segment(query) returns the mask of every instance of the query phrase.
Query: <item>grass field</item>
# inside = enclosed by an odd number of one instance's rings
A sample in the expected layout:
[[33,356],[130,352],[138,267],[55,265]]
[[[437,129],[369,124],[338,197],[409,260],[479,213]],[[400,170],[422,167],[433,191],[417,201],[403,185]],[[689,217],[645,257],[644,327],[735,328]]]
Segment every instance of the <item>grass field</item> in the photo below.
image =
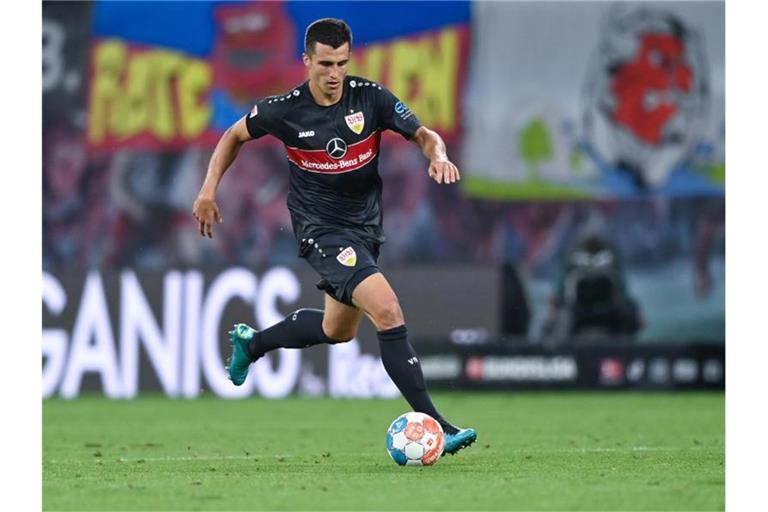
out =
[[398,467],[385,452],[385,432],[389,422],[408,408],[402,400],[256,399],[235,401],[207,398],[188,401],[149,396],[130,401],[111,401],[91,396],[72,401],[54,399],[43,402],[43,509],[49,510],[508,510],[724,510],[724,397],[723,393],[681,394],[577,393],[471,394],[434,394],[435,402],[449,419],[478,429],[478,443],[454,456],[443,457],[433,468]]

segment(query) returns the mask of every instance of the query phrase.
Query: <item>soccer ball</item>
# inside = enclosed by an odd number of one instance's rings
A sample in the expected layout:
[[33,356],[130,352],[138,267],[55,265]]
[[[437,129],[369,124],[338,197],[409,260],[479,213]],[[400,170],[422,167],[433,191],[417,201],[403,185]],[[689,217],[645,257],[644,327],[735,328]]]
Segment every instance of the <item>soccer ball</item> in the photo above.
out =
[[427,414],[416,412],[409,412],[402,415],[392,422],[387,432],[386,438],[387,452],[398,465],[418,466],[435,464],[442,454],[445,441],[443,429],[437,421]]

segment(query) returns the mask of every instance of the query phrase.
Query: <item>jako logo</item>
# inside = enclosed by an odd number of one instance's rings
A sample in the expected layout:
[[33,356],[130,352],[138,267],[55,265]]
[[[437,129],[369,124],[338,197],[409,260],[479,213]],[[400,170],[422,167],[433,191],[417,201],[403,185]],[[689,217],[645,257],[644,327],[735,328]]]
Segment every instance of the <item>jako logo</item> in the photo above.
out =
[[303,131],[299,132],[298,137],[298,138],[302,138],[311,137],[315,136],[315,132],[312,130],[308,130],[310,131]]
[[413,358],[409,358],[408,361],[409,364],[414,365],[419,362],[418,358],[416,357],[411,357]]

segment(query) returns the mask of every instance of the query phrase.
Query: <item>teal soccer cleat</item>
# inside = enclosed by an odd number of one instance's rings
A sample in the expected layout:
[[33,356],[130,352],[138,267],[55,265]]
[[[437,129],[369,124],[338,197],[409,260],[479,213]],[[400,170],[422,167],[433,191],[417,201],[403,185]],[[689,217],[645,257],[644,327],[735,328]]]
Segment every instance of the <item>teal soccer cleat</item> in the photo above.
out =
[[227,368],[230,379],[234,385],[239,386],[243,384],[248,374],[249,367],[252,361],[248,348],[248,344],[253,338],[257,331],[245,324],[240,323],[234,326],[232,331],[229,331],[230,339],[232,346],[232,353],[227,363]]
[[454,455],[456,453],[461,449],[470,446],[477,438],[477,434],[474,428],[469,428],[465,429],[460,429],[456,434],[445,434],[445,443],[443,455],[448,454]]

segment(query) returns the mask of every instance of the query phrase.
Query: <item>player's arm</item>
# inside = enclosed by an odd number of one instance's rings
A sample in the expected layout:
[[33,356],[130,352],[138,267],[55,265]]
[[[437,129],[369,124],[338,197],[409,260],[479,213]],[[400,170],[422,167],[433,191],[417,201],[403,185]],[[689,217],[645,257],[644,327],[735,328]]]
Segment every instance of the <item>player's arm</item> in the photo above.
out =
[[411,140],[419,146],[423,154],[430,161],[428,172],[429,176],[438,183],[453,183],[460,180],[460,174],[458,168],[448,159],[445,144],[440,135],[424,126],[420,126],[415,133]]
[[453,183],[461,178],[458,169],[447,157],[445,144],[441,137],[435,132],[422,125],[414,113],[388,89],[382,86],[376,85],[375,89],[370,89],[375,96],[375,103],[377,107],[380,127],[394,131],[417,144],[429,162],[428,175],[438,183]]
[[218,142],[209,163],[205,179],[193,207],[193,214],[199,225],[200,235],[213,238],[213,222],[222,222],[218,206],[215,201],[216,191],[223,176],[236,157],[242,144],[252,138],[246,126],[245,116],[227,129]]

